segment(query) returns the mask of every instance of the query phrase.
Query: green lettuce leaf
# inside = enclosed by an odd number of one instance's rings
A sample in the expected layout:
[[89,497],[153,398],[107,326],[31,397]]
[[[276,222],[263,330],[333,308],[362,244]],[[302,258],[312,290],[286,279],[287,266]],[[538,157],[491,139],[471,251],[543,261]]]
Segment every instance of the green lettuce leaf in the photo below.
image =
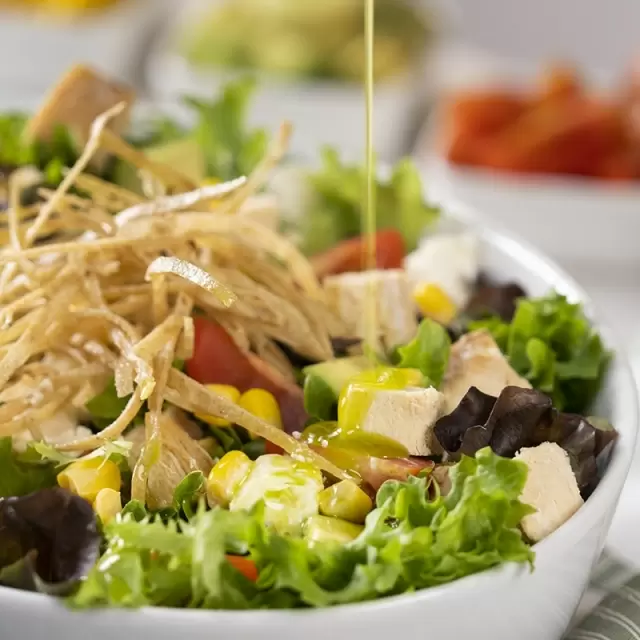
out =
[[394,364],[400,367],[419,369],[430,384],[437,388],[441,385],[448,363],[451,344],[450,338],[445,328],[438,323],[430,319],[422,319],[415,338],[404,346],[397,348],[393,356]]
[[[302,250],[311,255],[326,250],[340,241],[361,234],[363,206],[366,179],[364,166],[343,164],[336,150],[327,147],[322,150],[322,167],[317,171],[309,174],[309,182],[313,192],[312,205],[302,221]],[[376,180],[374,198],[376,206],[378,228],[395,228],[403,235],[407,251],[413,250],[425,229],[437,219],[439,210],[425,202],[423,188],[417,169],[407,157],[395,164],[389,180]]]
[[[121,414],[129,400],[131,395],[119,397],[116,390],[114,376],[108,382],[103,391],[88,401],[85,407],[91,416],[92,420],[97,427],[102,428],[110,423],[117,418]],[[140,423],[147,410],[146,402],[141,408],[133,422]],[[181,371],[184,369],[184,360],[175,359],[173,363],[173,367]]]
[[511,323],[505,323],[495,317],[470,323],[470,329],[485,328],[489,330],[515,370],[530,381],[534,387],[549,394],[558,410],[576,413],[581,413],[588,408],[598,390],[611,355],[605,348],[599,335],[593,330],[580,305],[571,303],[563,296],[555,293],[545,297],[536,299],[520,299],[517,303],[516,312]]
[[[378,492],[376,508],[368,515],[363,533],[349,544],[309,543],[303,538],[281,536],[264,526],[262,503],[251,512],[229,512],[221,509],[199,510],[189,522],[136,519],[130,514],[105,526],[106,552],[70,601],[75,607],[157,605],[231,609],[301,607],[323,607],[342,603],[357,602],[443,584],[506,562],[533,563],[534,554],[521,535],[517,523],[532,510],[518,500],[527,476],[527,467],[519,461],[500,458],[487,448],[478,452],[474,458],[464,458],[450,469],[452,488],[447,497],[439,494],[429,477],[412,477],[405,481],[387,481]],[[242,555],[256,563],[259,573],[257,582],[250,582],[227,561],[227,554]]]
[[55,465],[41,460],[29,460],[28,456],[15,453],[12,446],[12,441],[10,437],[0,438],[0,498],[24,496],[41,489],[52,487],[56,485],[56,474]]
[[196,111],[198,121],[193,132],[201,147],[205,160],[207,175],[212,176],[224,181],[243,175],[249,174],[265,154],[268,142],[268,135],[264,129],[248,130],[246,122],[249,103],[255,89],[255,81],[249,77],[228,83],[217,100],[209,102],[196,98],[185,98],[186,104]]

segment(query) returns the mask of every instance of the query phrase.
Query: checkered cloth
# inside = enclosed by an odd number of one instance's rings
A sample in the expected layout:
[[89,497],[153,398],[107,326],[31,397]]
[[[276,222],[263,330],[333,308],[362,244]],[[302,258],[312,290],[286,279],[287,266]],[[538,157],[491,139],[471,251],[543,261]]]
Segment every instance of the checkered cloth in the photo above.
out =
[[595,569],[590,586],[579,608],[573,627],[568,633],[565,640],[640,640],[640,574],[605,554]]

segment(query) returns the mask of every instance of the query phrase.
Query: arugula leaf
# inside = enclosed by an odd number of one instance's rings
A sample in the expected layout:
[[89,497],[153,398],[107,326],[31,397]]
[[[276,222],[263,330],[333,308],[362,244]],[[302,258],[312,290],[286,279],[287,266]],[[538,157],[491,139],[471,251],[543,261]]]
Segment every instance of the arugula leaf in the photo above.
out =
[[56,486],[56,474],[54,465],[37,461],[31,462],[23,461],[13,450],[11,437],[0,438],[0,498],[23,496],[44,488]]
[[422,319],[415,338],[410,342],[396,349],[393,357],[398,367],[419,369],[431,385],[437,388],[441,385],[448,363],[451,343],[449,335],[444,327],[431,319]]
[[470,329],[485,328],[489,330],[515,370],[530,381],[534,387],[551,395],[554,405],[558,410],[576,413],[581,413],[589,406],[598,390],[611,355],[605,348],[600,337],[591,327],[580,305],[571,303],[563,296],[554,293],[543,298],[518,300],[515,314],[511,323],[506,323],[495,317],[474,322],[469,325]]
[[265,154],[268,141],[267,132],[261,129],[247,131],[246,119],[249,101],[255,89],[255,81],[249,77],[226,84],[220,97],[212,103],[191,97],[185,98],[186,104],[196,111],[199,119],[193,132],[200,145],[205,159],[207,174],[223,181],[236,177],[249,174]]
[[[366,600],[446,583],[508,561],[533,563],[534,553],[523,539],[517,525],[532,509],[518,500],[527,476],[527,466],[519,461],[500,458],[486,448],[472,458],[464,458],[449,470],[453,489],[445,498],[430,489],[430,477],[411,477],[406,481],[387,481],[377,494],[377,508],[369,514],[362,534],[349,544],[309,543],[303,538],[282,536],[264,526],[264,506],[261,502],[252,512],[231,512],[220,509],[201,510],[189,521],[136,520],[128,515],[105,526],[106,552],[70,601],[75,607],[160,605],[234,609],[298,607],[319,607]],[[260,574],[256,583],[248,580],[227,561],[227,554],[242,555],[255,562]]]
[[[326,146],[321,152],[322,166],[318,171],[309,174],[309,180],[314,196],[310,209],[304,217],[302,233],[302,249],[308,254],[318,253],[345,239],[359,235],[362,227],[363,201],[366,178],[363,166],[343,164],[340,160],[337,151]],[[376,180],[374,197],[379,228],[396,228],[403,236],[408,252],[415,247],[424,230],[437,219],[440,210],[426,203],[419,174],[412,161],[405,157],[394,166],[389,180]]]

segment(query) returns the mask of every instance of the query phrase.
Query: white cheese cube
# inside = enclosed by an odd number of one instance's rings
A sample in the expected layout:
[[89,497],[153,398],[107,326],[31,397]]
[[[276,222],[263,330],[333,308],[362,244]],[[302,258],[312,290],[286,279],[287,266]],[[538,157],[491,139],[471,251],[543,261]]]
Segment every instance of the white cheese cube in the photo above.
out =
[[434,424],[442,414],[444,403],[444,396],[434,388],[411,388],[400,390],[381,390],[376,393],[362,425],[364,431],[386,436],[405,446],[411,455],[424,456],[438,452],[438,445],[433,433]]
[[423,283],[432,283],[438,285],[451,298],[458,308],[464,307],[468,301],[473,284],[477,278],[479,271],[479,240],[473,235],[468,233],[448,234],[442,233],[428,236],[421,242],[417,249],[406,257],[405,264],[409,279],[413,286]]
[[412,290],[405,271],[399,269],[339,274],[325,278],[324,285],[327,302],[334,311],[342,320],[350,337],[366,338],[366,322],[369,296],[374,296],[375,301],[376,317],[382,338],[386,347],[390,348],[410,341],[415,335],[417,328],[417,322],[414,304],[412,298]]
[[583,502],[575,476],[572,470],[568,454],[557,444],[547,442],[532,448],[524,448],[515,456],[527,464],[529,470],[527,480],[521,496],[521,501],[535,508],[536,512],[525,517],[521,523],[522,529],[529,539],[535,542],[542,540],[563,524],[582,506]]

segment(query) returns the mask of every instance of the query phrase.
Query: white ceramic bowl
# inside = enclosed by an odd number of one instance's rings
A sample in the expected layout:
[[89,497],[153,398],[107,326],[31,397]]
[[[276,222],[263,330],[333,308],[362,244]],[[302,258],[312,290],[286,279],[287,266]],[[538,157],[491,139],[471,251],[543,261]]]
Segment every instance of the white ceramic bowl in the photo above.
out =
[[590,316],[609,344],[617,353],[595,411],[609,418],[619,431],[620,437],[607,472],[594,493],[580,510],[563,526],[536,546],[536,566],[532,573],[518,566],[509,565],[441,587],[367,603],[314,611],[266,611],[232,612],[149,609],[129,611],[70,612],[54,599],[0,587],[1,637],[5,640],[64,640],[84,634],[94,640],[111,640],[118,637],[136,637],[138,633],[154,640],[174,640],[178,637],[200,640],[219,638],[226,640],[323,640],[329,636],[333,640],[382,640],[405,635],[451,639],[473,638],[479,640],[559,640],[569,624],[587,584],[590,572],[602,549],[629,467],[635,444],[638,421],[636,390],[625,355],[606,327],[602,326],[581,289],[555,265],[525,243],[475,224],[468,214],[461,210],[454,225],[459,225],[461,220],[475,228],[483,241],[483,267],[495,277],[519,281],[533,295],[541,295],[553,287],[573,299],[583,301]]

